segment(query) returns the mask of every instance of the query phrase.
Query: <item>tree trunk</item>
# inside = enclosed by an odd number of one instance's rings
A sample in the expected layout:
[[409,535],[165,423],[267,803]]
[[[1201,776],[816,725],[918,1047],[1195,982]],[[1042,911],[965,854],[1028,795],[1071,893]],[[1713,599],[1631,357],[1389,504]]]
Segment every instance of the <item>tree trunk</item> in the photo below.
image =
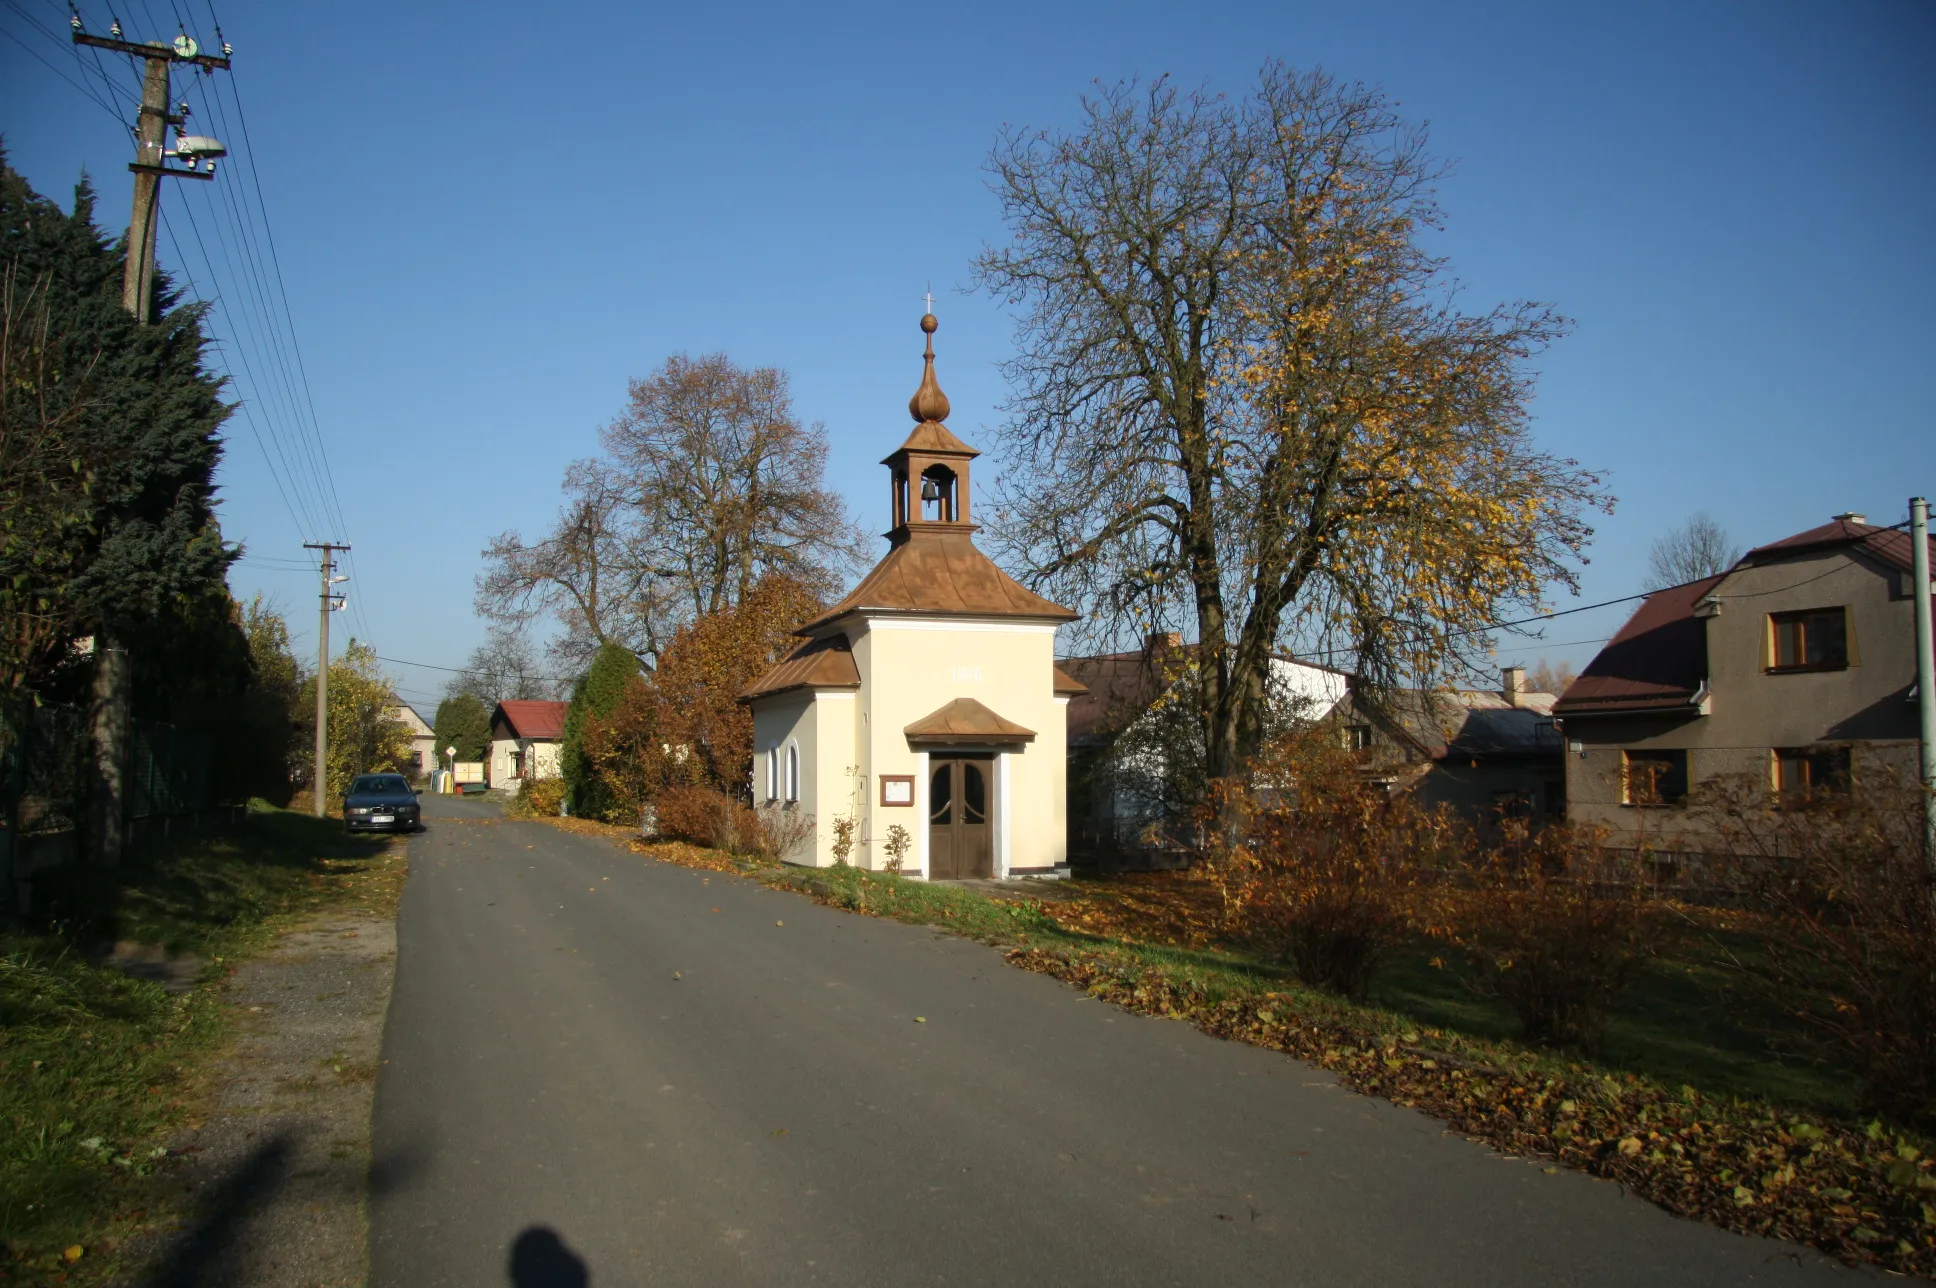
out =
[[129,758],[131,663],[128,652],[104,629],[97,637],[91,711],[91,741],[95,764],[88,816],[89,857],[98,867],[118,867],[125,852],[127,820],[126,778]]

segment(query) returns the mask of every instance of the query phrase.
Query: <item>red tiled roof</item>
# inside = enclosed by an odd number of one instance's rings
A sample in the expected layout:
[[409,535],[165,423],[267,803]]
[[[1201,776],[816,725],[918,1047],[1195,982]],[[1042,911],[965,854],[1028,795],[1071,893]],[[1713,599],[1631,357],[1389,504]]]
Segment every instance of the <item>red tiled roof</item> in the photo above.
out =
[[499,714],[517,737],[529,739],[562,739],[565,718],[569,704],[563,701],[521,700],[506,700],[499,703],[492,722],[495,726]]
[[[1824,525],[1754,549],[1744,557],[1744,561],[1764,562],[1769,558],[1844,545],[1854,545],[1863,552],[1900,571],[1911,571],[1912,544],[1909,533],[1903,529],[1883,527],[1836,518]],[[1936,539],[1932,539],[1932,550],[1936,550]]]
[[1694,613],[1695,606],[1725,579],[1726,573],[1652,594],[1567,689],[1553,709],[1558,716],[1690,706],[1706,677],[1705,625]]
[[810,640],[798,646],[739,695],[737,701],[744,704],[765,697],[803,688],[858,688],[861,680],[845,635],[834,635],[821,639]]

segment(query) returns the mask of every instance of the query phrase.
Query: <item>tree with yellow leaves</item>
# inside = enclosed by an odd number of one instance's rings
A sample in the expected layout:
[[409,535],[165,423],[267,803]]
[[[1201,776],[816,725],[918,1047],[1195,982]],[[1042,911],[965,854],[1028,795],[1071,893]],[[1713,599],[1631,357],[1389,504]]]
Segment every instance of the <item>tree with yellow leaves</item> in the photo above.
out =
[[[363,773],[405,772],[415,765],[408,727],[391,713],[398,704],[393,681],[383,673],[370,645],[352,640],[342,656],[330,663],[328,687],[328,751],[325,765],[329,798],[340,798],[354,777]],[[305,711],[314,711],[315,683],[313,676],[305,682],[303,701]]]
[[1269,63],[1245,99],[1128,81],[1085,101],[1086,123],[1074,134],[1006,132],[988,162],[1013,238],[977,258],[979,285],[1020,309],[1010,417],[999,435],[1009,466],[997,488],[997,541],[1040,587],[1088,609],[1104,634],[1193,622],[1197,637],[1195,698],[1208,779],[1235,775],[1257,750],[1271,711],[1270,656],[1288,646],[1359,672],[1375,687],[1475,668],[1502,613],[1538,606],[1551,586],[1571,587],[1591,530],[1585,516],[1610,503],[1596,474],[1538,450],[1529,436],[1530,360],[1567,329],[1564,319],[1531,302],[1465,313],[1444,265],[1419,240],[1440,223],[1434,188],[1445,171],[1379,90]]

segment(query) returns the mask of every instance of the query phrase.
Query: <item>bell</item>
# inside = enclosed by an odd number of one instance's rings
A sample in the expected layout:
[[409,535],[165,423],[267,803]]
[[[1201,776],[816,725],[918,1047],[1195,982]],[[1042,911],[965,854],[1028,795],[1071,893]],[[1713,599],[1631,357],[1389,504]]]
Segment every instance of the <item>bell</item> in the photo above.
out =
[[931,478],[924,478],[922,483],[921,498],[924,503],[939,501],[939,493],[935,481]]

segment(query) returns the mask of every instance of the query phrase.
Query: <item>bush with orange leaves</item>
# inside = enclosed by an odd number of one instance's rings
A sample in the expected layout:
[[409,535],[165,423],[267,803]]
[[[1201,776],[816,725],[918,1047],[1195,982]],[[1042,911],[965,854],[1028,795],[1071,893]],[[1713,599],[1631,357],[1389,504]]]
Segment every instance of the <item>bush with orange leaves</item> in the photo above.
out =
[[1441,866],[1462,831],[1444,811],[1423,811],[1408,794],[1392,795],[1362,773],[1362,763],[1320,733],[1284,740],[1267,750],[1246,782],[1214,784],[1203,811],[1210,871],[1222,888],[1227,928],[1235,938],[1285,962],[1305,983],[1361,999],[1375,971],[1412,932],[1415,896],[1422,872]]
[[753,743],[752,713],[735,701],[741,692],[798,642],[790,632],[819,611],[823,603],[802,580],[771,573],[756,582],[737,606],[700,616],[679,630],[661,653],[656,671],[631,678],[609,717],[587,716],[582,740],[586,762],[607,788],[617,822],[637,820],[648,803],[658,808],[665,793],[680,788],[705,789],[750,808]]

